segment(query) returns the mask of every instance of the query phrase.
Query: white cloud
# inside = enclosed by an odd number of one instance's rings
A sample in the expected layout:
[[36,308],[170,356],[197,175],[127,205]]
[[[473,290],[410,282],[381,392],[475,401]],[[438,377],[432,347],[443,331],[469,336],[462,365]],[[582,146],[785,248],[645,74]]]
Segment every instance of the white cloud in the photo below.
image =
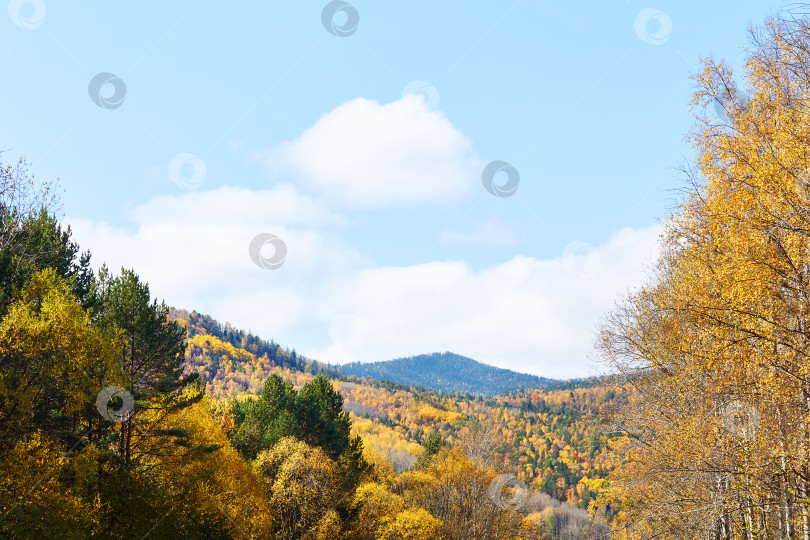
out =
[[400,204],[445,203],[463,198],[479,185],[483,164],[472,151],[469,140],[453,126],[442,112],[430,110],[424,99],[416,95],[406,95],[400,100],[385,105],[362,97],[352,100],[325,114],[310,128],[293,141],[253,154],[253,159],[261,160],[268,170],[277,175],[289,174],[321,193],[342,203],[363,207],[383,207]]
[[[383,360],[406,355],[448,350],[502,367],[554,377],[589,375],[588,362],[596,322],[612,306],[617,294],[643,280],[643,262],[652,260],[657,253],[658,227],[622,230],[603,245],[594,247],[594,257],[542,259],[521,255],[477,271],[464,261],[433,262],[408,266],[375,267],[329,232],[344,225],[344,219],[287,184],[269,190],[255,191],[230,187],[153,199],[127,214],[135,225],[130,231],[74,218],[69,219],[79,243],[93,252],[95,265],[105,261],[114,269],[131,266],[150,284],[153,294],[173,305],[203,312],[326,362]],[[246,253],[251,239],[260,232],[270,232],[282,238],[288,246],[288,258],[279,270],[260,270]],[[578,261],[588,265],[587,272],[576,271]]]
[[611,308],[618,294],[644,280],[644,262],[656,257],[659,227],[638,230],[623,229],[604,245],[595,248],[600,265],[586,277],[571,270],[562,257],[544,260],[519,255],[510,260],[475,273],[465,262],[437,262],[407,267],[372,268],[358,271],[335,282],[323,300],[322,315],[341,321],[329,347],[310,351],[314,356],[332,362],[380,360],[428,352],[448,350],[502,367],[554,377],[584,376],[592,373],[588,364],[596,323]]
[[[302,301],[306,298],[295,284],[322,271],[324,258],[329,260],[329,267],[338,271],[358,262],[358,255],[330,237],[314,231],[313,227],[341,227],[344,223],[343,217],[328,210],[320,203],[298,193],[287,183],[270,190],[253,190],[231,187],[155,198],[129,212],[128,216],[135,225],[134,230],[121,229],[76,218],[68,218],[78,242],[93,253],[93,265],[105,263],[116,273],[121,267],[134,268],[143,279],[149,282],[152,293],[173,305],[217,315],[247,328],[261,329],[269,336],[295,324],[303,315]],[[253,237],[262,232],[270,232],[280,237],[288,246],[288,256],[282,268],[275,272],[258,268],[249,257],[248,247]]]

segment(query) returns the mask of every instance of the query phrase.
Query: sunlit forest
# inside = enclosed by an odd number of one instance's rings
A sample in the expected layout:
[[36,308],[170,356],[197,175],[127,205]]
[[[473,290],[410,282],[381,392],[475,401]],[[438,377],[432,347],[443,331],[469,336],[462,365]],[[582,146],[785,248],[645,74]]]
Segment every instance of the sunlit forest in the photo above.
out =
[[[620,296],[595,331],[595,358],[603,373],[600,377],[558,380],[479,367],[451,352],[343,368],[296,353],[295,343],[280,343],[196,311],[194,306],[172,306],[154,295],[137,268],[111,268],[94,258],[61,215],[62,193],[56,181],[34,177],[28,160],[0,151],[0,536],[4,538],[91,538],[393,540],[705,539],[710,540],[810,539],[810,125],[810,19],[797,11],[771,17],[751,29],[741,72],[722,59],[706,58],[694,75],[693,128],[687,135],[697,155],[679,166],[684,183],[660,237],[661,255],[649,267],[646,283]],[[474,379],[451,392],[453,376]]]
[[625,393],[597,385],[490,397],[444,393],[382,381],[360,379],[197,313],[173,309],[151,298],[148,287],[133,270],[92,272],[89,257],[72,239],[69,226],[63,227],[46,211],[25,212],[24,205],[53,204],[47,188],[37,191],[22,162],[5,168],[3,177],[16,205],[5,217],[16,232],[5,248],[2,387],[3,532],[10,536],[83,538],[149,534],[165,538],[517,538],[600,537],[615,509],[599,505],[595,498],[615,464],[608,452],[608,437],[601,435],[590,416],[621,402]]

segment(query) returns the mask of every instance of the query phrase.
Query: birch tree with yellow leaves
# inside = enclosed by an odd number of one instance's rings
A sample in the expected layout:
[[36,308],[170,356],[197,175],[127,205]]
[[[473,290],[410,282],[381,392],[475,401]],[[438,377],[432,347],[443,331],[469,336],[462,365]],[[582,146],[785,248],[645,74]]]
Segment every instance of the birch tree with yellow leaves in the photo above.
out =
[[743,74],[735,74],[726,62],[707,59],[695,77],[695,127],[690,136],[697,153],[694,165],[686,169],[689,186],[674,216],[665,223],[661,257],[653,268],[648,285],[629,295],[607,316],[599,334],[598,345],[604,364],[619,375],[619,381],[636,389],[631,405],[613,418],[615,428],[627,434],[620,447],[627,464],[612,475],[608,499],[620,502],[619,534],[629,538],[810,539],[809,483],[810,431],[810,291],[810,85],[810,18],[789,13],[767,20],[761,29],[752,30]]

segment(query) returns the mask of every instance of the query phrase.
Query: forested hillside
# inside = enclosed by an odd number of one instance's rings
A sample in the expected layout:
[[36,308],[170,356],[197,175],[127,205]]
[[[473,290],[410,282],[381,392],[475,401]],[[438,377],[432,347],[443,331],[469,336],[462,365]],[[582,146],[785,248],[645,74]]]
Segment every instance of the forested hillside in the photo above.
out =
[[403,384],[421,386],[429,389],[447,392],[461,392],[474,394],[493,395],[503,392],[529,388],[539,388],[552,380],[483,364],[472,359],[448,352],[419,355],[387,361],[364,363],[350,363],[342,365],[341,369],[347,374],[383,380],[387,380]]
[[269,374],[278,374],[297,388],[313,380],[317,372],[327,374],[344,398],[343,409],[351,414],[355,432],[362,436],[365,444],[386,458],[397,471],[404,471],[414,466],[425,444],[432,436],[451,446],[459,445],[472,426],[492,439],[492,459],[532,488],[583,509],[588,509],[591,502],[604,486],[604,479],[615,464],[608,451],[608,438],[602,435],[593,422],[598,413],[623,405],[626,400],[625,390],[609,388],[597,381],[559,381],[549,391],[540,388],[487,397],[458,392],[437,392],[420,387],[349,376],[339,370],[296,355],[296,363],[291,364],[293,353],[195,312],[175,311],[178,323],[188,328],[190,346],[186,351],[186,370],[200,374],[205,381],[208,395],[218,397],[221,408],[234,396],[258,395],[263,381]]
[[467,393],[444,393],[383,381],[360,379],[197,313],[171,309],[156,299],[134,269],[92,269],[90,252],[81,252],[69,227],[56,221],[51,186],[34,182],[23,161],[0,168],[0,509],[0,536],[16,538],[291,538],[328,539],[599,538],[615,510],[594,500],[614,464],[606,448],[609,441],[597,433],[585,413],[622,400],[603,388],[527,392],[484,399]]
[[212,397],[225,398],[245,391],[255,394],[260,392],[264,379],[277,368],[288,372],[317,373],[327,368],[334,376],[335,370],[300,356],[294,350],[284,349],[271,340],[267,341],[249,333],[215,321],[211,317],[194,312],[172,309],[169,316],[186,330],[187,341],[186,356],[186,370],[198,373],[207,384],[207,391]]

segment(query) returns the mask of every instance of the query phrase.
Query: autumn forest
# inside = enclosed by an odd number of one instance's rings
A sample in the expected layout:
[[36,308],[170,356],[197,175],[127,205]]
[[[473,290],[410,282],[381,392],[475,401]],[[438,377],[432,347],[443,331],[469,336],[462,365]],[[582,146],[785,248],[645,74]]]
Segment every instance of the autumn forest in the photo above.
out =
[[[595,354],[604,376],[586,379],[555,380],[484,368],[450,353],[343,368],[297,354],[294,343],[280,344],[184,306],[171,306],[154,296],[136,268],[108,269],[60,218],[60,189],[57,183],[33,177],[27,159],[0,152],[0,538],[234,538],[384,540],[617,539],[810,540],[810,188],[810,17],[792,13],[773,16],[751,30],[742,71],[709,57],[694,74],[693,129],[687,135],[696,157],[681,164],[682,188],[660,238],[661,254],[648,270],[646,283],[621,297],[595,330]],[[471,380],[462,385],[447,381],[456,372]]]

